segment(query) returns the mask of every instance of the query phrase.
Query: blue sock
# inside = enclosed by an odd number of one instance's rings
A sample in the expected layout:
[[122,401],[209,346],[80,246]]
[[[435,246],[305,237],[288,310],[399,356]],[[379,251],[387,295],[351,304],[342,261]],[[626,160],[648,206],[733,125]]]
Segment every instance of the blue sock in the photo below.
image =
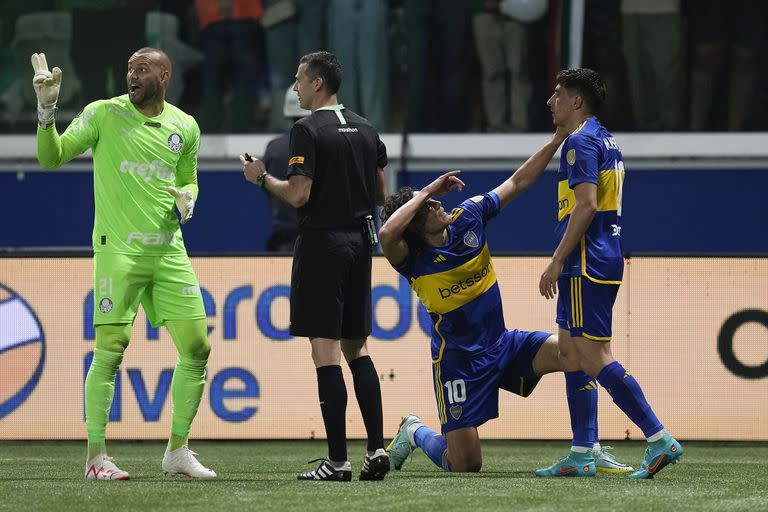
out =
[[572,445],[591,449],[598,440],[597,431],[597,405],[598,399],[597,384],[589,375],[582,371],[565,372],[566,384],[566,392],[569,408],[573,438]]
[[447,442],[444,436],[433,431],[425,426],[421,426],[414,432],[414,440],[417,446],[420,447],[432,462],[439,467],[450,472],[450,465],[446,456],[447,448]]
[[636,380],[629,374],[619,362],[615,361],[603,367],[596,379],[608,392],[617,406],[642,430],[646,438],[660,431],[663,427],[653,412]]

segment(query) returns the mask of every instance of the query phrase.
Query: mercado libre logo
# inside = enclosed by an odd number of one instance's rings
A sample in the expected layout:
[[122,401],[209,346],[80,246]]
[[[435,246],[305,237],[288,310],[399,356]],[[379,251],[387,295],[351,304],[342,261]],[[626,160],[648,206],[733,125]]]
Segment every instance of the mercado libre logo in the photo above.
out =
[[21,405],[33,392],[42,374],[45,358],[45,339],[42,327],[34,311],[23,298],[12,290],[0,284],[0,419],[2,419]]

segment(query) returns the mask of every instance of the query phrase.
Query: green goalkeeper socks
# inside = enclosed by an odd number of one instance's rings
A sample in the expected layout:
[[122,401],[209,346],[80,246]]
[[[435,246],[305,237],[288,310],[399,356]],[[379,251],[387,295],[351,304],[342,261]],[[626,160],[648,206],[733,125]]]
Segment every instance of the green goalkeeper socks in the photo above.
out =
[[89,461],[95,457],[100,454],[106,453],[106,446],[104,442],[98,443],[93,443],[89,441],[87,449],[87,461]]
[[[192,422],[197,412],[205,384],[205,370],[210,347],[206,334],[207,322],[203,319],[198,321],[168,321],[167,326],[180,353],[178,359],[172,382],[173,411],[172,420],[172,434],[167,448],[172,451],[186,444]],[[86,420],[88,436],[88,460],[106,451],[105,444],[105,433],[114,393],[114,386],[116,375],[123,357],[122,351],[127,346],[130,335],[130,325],[103,325],[96,328],[97,340],[93,358],[85,383]]]
[[184,445],[187,441],[192,422],[197,412],[205,384],[205,368],[208,360],[193,359],[179,355],[172,382],[173,411],[172,420],[172,433],[167,450],[172,451]]
[[105,451],[105,432],[114,393],[114,384],[117,371],[122,360],[124,354],[95,348],[93,352],[93,359],[85,381],[85,398],[86,420],[88,440],[88,460]]
[[183,446],[188,443],[188,436],[183,436],[172,433],[169,439],[167,447],[167,451],[173,451]]

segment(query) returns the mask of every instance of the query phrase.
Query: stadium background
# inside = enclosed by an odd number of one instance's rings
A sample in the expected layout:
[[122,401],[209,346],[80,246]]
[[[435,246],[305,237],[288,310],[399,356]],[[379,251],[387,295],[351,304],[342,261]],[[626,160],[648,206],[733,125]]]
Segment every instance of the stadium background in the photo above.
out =
[[[636,133],[614,112],[617,141],[622,148],[628,173],[624,193],[623,238],[627,255],[627,278],[616,307],[614,352],[633,371],[664,423],[682,439],[768,440],[768,237],[763,221],[768,180],[768,154],[763,93],[756,95],[753,132]],[[86,156],[57,171],[42,171],[35,162],[34,108],[20,99],[4,105],[1,117],[0,162],[0,439],[84,439],[82,385],[94,339],[90,325],[91,261],[87,256],[93,212],[90,159]],[[244,151],[260,156],[271,134],[205,134],[199,166],[200,198],[193,220],[183,230],[204,293],[213,348],[207,386],[193,438],[314,438],[323,433],[307,342],[286,336],[290,256],[263,255],[271,217],[264,193],[243,181],[236,155]],[[412,410],[437,426],[423,314],[411,292],[380,256],[374,262],[375,329],[370,344],[381,378],[385,412],[385,432],[393,432],[401,415]],[[448,206],[498,184],[545,140],[546,134],[411,134],[394,120],[384,138],[392,161],[387,170],[390,189],[406,183],[418,188],[444,169],[463,168],[467,190],[444,198]],[[489,230],[509,328],[552,329],[555,307],[537,295],[537,281],[553,248],[555,160],[540,182],[490,224]],[[165,439],[170,421],[169,383],[176,354],[166,333],[151,331],[140,313],[119,379],[108,438]],[[502,394],[501,418],[482,428],[483,438],[568,439],[569,425],[562,376],[548,376],[529,400]],[[51,41],[15,40],[16,17],[32,9],[8,1],[2,23],[2,85],[7,93],[17,82],[29,87],[28,63],[16,57],[34,43],[37,49],[56,54]],[[605,440],[641,437],[601,389],[600,429]],[[586,63],[573,48],[589,44],[589,38],[564,37],[555,57],[547,53],[542,76],[556,57],[561,64]],[[352,395],[347,412],[350,437],[365,437]],[[469,114],[468,132],[483,131],[482,114],[477,106]],[[543,102],[552,85],[547,81],[532,101]],[[59,119],[67,120],[79,109],[74,99]],[[531,131],[541,131],[542,122],[532,107]],[[567,11],[584,2],[552,2]],[[160,2],[172,13],[185,2]],[[185,76],[194,92],[195,69]],[[395,74],[393,88],[407,80]],[[588,37],[590,16],[586,17],[584,32]],[[270,132],[267,124],[253,131]]]

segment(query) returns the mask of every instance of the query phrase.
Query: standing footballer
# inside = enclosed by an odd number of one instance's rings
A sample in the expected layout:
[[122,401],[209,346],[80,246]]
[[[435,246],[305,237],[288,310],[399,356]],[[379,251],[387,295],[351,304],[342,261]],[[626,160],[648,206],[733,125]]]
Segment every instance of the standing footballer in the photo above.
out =
[[216,473],[200,464],[187,446],[190,427],[198,409],[205,382],[205,370],[210,349],[205,312],[198,283],[186,251],[174,205],[178,208],[182,225],[191,218],[197,194],[197,154],[201,135],[195,119],[163,100],[171,75],[171,63],[164,51],[143,47],[128,59],[127,95],[92,102],[59,136],[54,120],[62,73],[59,67],[49,71],[44,53],[31,55],[34,72],[33,84],[38,100],[37,157],[43,169],[58,168],[89,148],[93,149],[95,216],[92,240],[94,252],[94,321],[96,340],[93,358],[85,383],[85,399],[88,451],[84,477],[89,480],[128,480],[130,475],[116,465],[105,449],[105,432],[114,392],[115,377],[129,342],[138,307],[141,303],[153,327],[166,326],[179,353],[172,383],[173,410],[170,440],[161,465],[166,474],[215,479]]
[[614,402],[642,431],[649,443],[640,469],[628,476],[634,479],[648,479],[681,456],[683,448],[665,429],[652,410],[636,380],[611,354],[612,310],[623,275],[623,256],[621,246],[622,193],[625,171],[622,154],[613,136],[601,124],[595,115],[605,99],[605,88],[599,75],[593,70],[581,68],[561,71],[556,77],[557,87],[547,103],[552,112],[554,124],[570,134],[563,143],[558,179],[558,221],[556,231],[559,243],[540,280],[540,293],[549,300],[558,294],[556,321],[559,327],[558,345],[566,377],[567,397],[574,427],[574,436],[571,452],[553,465],[536,471],[537,477],[568,476],[573,468],[592,466],[595,462],[590,449],[597,440],[596,433],[577,428],[576,417],[597,415],[597,390],[593,378],[608,391]]

